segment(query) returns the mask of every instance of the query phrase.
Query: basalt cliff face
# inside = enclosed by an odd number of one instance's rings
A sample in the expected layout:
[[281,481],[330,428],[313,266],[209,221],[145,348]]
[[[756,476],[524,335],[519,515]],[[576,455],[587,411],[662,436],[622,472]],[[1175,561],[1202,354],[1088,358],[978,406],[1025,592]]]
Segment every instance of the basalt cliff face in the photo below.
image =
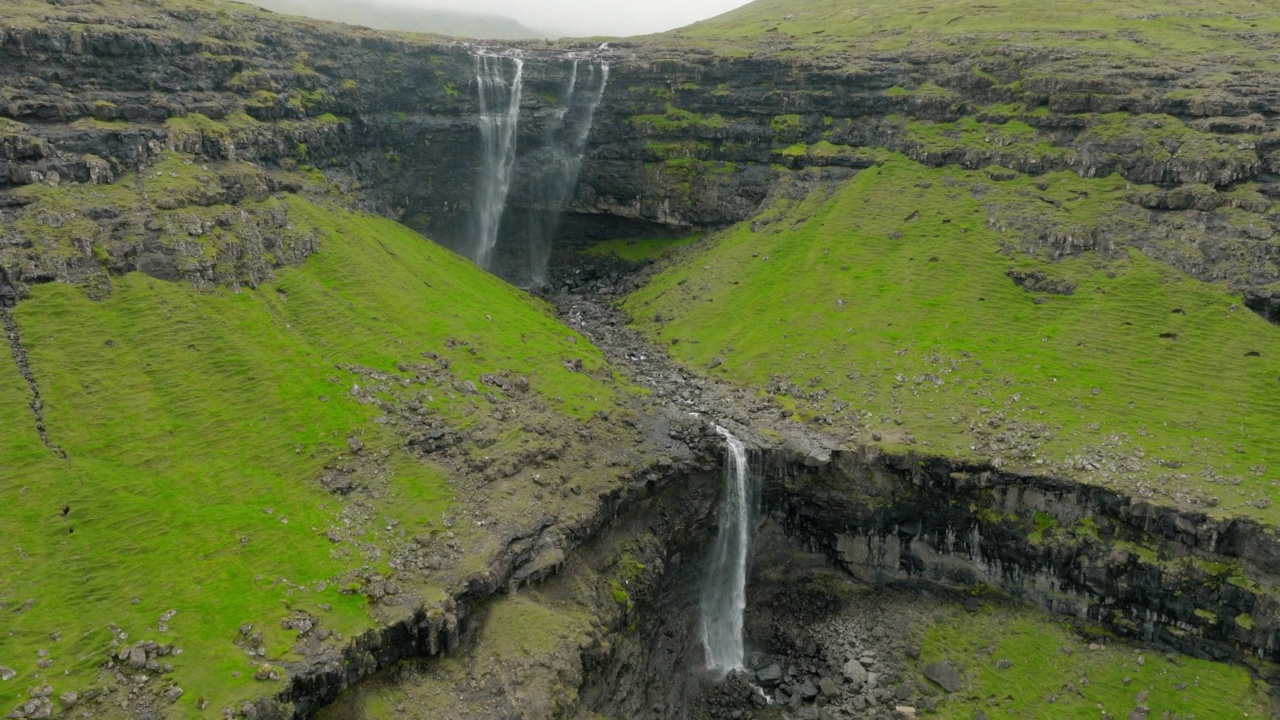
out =
[[[1268,319],[1276,319],[1275,285],[1280,279],[1271,207],[1280,142],[1271,112],[1277,90],[1270,71],[1231,68],[1228,82],[1215,82],[1225,67],[1209,62],[1110,66],[1079,52],[1011,46],[993,54],[965,49],[870,54],[855,61],[809,60],[796,53],[745,59],[666,42],[568,46],[488,47],[394,36],[234,9],[173,9],[119,21],[87,5],[51,5],[34,27],[7,29],[0,43],[6,66],[0,176],[8,216],[38,225],[3,248],[9,286],[136,268],[215,281],[261,276],[252,257],[223,262],[190,258],[198,225],[178,219],[161,230],[124,211],[94,218],[48,211],[28,218],[33,195],[17,188],[75,183],[105,184],[157,163],[167,152],[254,165],[219,174],[220,186],[175,203],[201,206],[257,200],[306,185],[292,170],[314,167],[361,206],[400,220],[452,248],[465,245],[478,168],[476,52],[520,54],[526,59],[515,168],[503,231],[515,237],[523,215],[541,212],[538,176],[548,135],[576,60],[609,65],[610,77],[589,135],[577,189],[567,204],[561,241],[721,227],[753,217],[771,197],[838,180],[876,163],[879,151],[901,152],[928,166],[956,165],[1040,174],[1064,169],[1091,178],[1118,173],[1133,185],[1110,219],[1061,225],[1035,217],[991,217],[991,222],[1021,231],[1026,249],[1060,257],[1092,250],[1114,253],[1133,247],[1203,280],[1225,283]],[[50,234],[61,247],[56,260],[23,248],[46,229],[78,223],[100,227]],[[265,264],[294,261],[308,252],[304,244],[275,249]],[[250,224],[280,230],[281,218],[251,213]],[[518,256],[518,238],[510,237],[498,247]]]

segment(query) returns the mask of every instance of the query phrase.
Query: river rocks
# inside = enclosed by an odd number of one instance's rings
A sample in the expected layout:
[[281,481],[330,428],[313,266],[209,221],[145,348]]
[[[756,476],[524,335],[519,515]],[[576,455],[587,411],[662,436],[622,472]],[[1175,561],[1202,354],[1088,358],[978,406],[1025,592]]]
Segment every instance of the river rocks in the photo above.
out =
[[821,694],[827,698],[836,698],[841,694],[839,687],[830,677],[823,677],[820,681],[818,686]]
[[861,661],[857,659],[851,659],[842,667],[842,672],[847,681],[856,689],[860,689],[867,682],[868,674]]
[[776,663],[774,663],[756,672],[756,678],[757,682],[766,687],[775,687],[781,683],[783,676],[781,667]]
[[949,662],[939,661],[926,666],[923,672],[925,677],[941,686],[948,693],[958,692],[962,687],[962,679],[959,673]]

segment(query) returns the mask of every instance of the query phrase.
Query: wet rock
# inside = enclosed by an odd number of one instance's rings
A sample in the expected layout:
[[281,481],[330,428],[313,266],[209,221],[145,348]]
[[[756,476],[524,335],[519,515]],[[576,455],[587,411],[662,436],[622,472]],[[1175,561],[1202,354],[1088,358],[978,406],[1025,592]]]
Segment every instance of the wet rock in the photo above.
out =
[[756,674],[756,681],[761,685],[765,687],[776,687],[782,682],[783,674],[781,667],[776,662],[760,670]]

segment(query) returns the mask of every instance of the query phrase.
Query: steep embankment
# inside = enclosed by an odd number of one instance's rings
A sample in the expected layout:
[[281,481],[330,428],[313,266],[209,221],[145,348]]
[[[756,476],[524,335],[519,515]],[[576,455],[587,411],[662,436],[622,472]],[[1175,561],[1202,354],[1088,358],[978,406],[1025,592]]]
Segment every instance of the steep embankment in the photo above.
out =
[[688,364],[764,389],[792,407],[797,419],[816,422],[854,442],[961,458],[978,457],[1021,472],[1072,476],[1218,514],[1246,514],[1273,520],[1273,466],[1280,452],[1272,429],[1280,374],[1280,333],[1217,287],[1191,279],[1133,250],[1103,248],[1056,261],[1024,248],[1025,235],[1010,225],[1093,223],[1117,228],[1130,221],[1123,196],[1134,190],[1120,178],[1089,180],[1067,172],[1030,177],[1019,174],[928,168],[895,155],[864,171],[828,198],[818,191],[797,202],[782,200],[757,219],[705,242],[628,298],[626,307],[641,326]]
[[609,487],[614,470],[572,472],[573,493],[543,492],[529,477],[583,461],[596,412],[614,412],[623,387],[610,379],[598,353],[558,324],[540,305],[413,233],[385,221],[289,198],[279,202],[296,230],[313,239],[316,255],[252,290],[196,289],[134,273],[113,279],[97,301],[72,285],[43,285],[14,310],[4,385],[4,525],[18,543],[0,571],[0,599],[6,607],[4,666],[18,676],[0,689],[8,706],[45,681],[59,693],[116,685],[124,674],[148,673],[152,659],[166,670],[145,692],[119,686],[106,706],[128,715],[179,697],[167,714],[183,717],[208,703],[220,708],[271,693],[286,666],[297,674],[366,630],[426,604],[449,611],[452,597],[476,579],[504,584],[507,544],[533,530],[547,541],[517,563],[537,567],[539,555],[558,550],[556,523],[572,524],[593,513],[597,489]]

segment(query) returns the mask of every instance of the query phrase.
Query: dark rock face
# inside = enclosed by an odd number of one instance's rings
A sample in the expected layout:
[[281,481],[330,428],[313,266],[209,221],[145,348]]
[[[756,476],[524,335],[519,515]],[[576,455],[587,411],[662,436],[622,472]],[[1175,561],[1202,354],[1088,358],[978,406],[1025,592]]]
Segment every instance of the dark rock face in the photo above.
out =
[[1244,299],[1246,306],[1272,323],[1280,324],[1280,291],[1261,289],[1247,291]]
[[[764,508],[769,517],[757,535],[757,564],[775,559],[771,549],[790,542],[825,555],[829,563],[858,581],[877,587],[933,587],[965,590],[982,583],[1057,613],[1103,624],[1120,635],[1198,657],[1228,661],[1278,657],[1275,603],[1266,589],[1280,574],[1280,543],[1268,529],[1248,520],[1218,520],[1125,497],[1104,489],[959,465],[935,458],[881,456],[875,450],[837,451],[823,464],[806,463],[809,452],[765,449],[752,470],[765,476]],[[798,590],[802,578],[828,572],[830,566],[792,567],[782,582],[774,569],[757,567],[749,593],[771,595],[770,611],[747,619],[747,648],[768,647],[783,655],[751,655],[747,676],[794,712],[832,695],[823,688],[840,687],[848,704],[891,706],[897,691],[913,698],[919,689],[897,685],[899,670],[869,648],[841,648],[855,636],[915,659],[920,654],[892,628],[876,625],[830,629],[827,645],[803,639],[829,614],[820,597]],[[696,630],[698,579],[695,562],[668,575],[658,590],[637,603],[640,643],[624,638],[603,669],[591,675],[581,695],[585,708],[637,718],[695,717],[749,707],[750,691],[736,692],[733,677],[721,685],[697,681],[702,649]],[[925,676],[947,693],[963,691],[965,678],[952,664],[940,661],[926,667]],[[982,602],[964,594],[975,610]],[[889,612],[903,617],[907,607]]]
[[[872,453],[838,453],[828,468],[815,473],[798,460],[778,467],[773,477],[792,479],[766,488],[766,504],[790,534],[819,549],[856,578],[873,583],[912,578],[960,588],[985,583],[1056,612],[1100,622],[1125,636],[1170,647],[1191,655],[1216,659],[1243,659],[1241,652],[1276,658],[1278,625],[1257,618],[1271,618],[1273,602],[1265,591],[1280,569],[1280,543],[1268,529],[1249,519],[1219,519],[1156,505],[1099,488],[1043,478],[1020,477],[982,468],[968,468],[941,459],[880,457]],[[1151,549],[1146,556],[1125,548],[1137,545]],[[1251,623],[1232,622],[1239,616],[1250,616]]]
[[[1133,246],[1200,279],[1256,294],[1280,281],[1280,255],[1266,209],[1280,190],[1272,178],[1280,163],[1269,78],[1250,74],[1204,99],[1169,95],[1204,68],[1091,68],[1088,74],[1062,71],[1078,61],[1062,51],[1017,48],[993,57],[968,50],[907,50],[864,58],[850,67],[784,57],[730,58],[674,46],[621,43],[612,47],[525,45],[525,80],[515,173],[499,247],[498,269],[525,263],[525,232],[548,212],[539,186],[547,138],[574,54],[610,64],[610,79],[595,120],[559,243],[721,226],[751,218],[779,189],[779,179],[801,170],[836,182],[877,162],[869,147],[901,152],[926,165],[986,168],[995,181],[1009,171],[1036,174],[1065,169],[1090,178],[1118,172],[1130,181],[1158,186],[1128,199],[1150,214],[1134,227],[1031,228],[1034,244],[1055,256]],[[166,13],[134,28],[107,22],[86,33],[76,14],[52,14],[40,28],[6,32],[0,40],[6,115],[27,127],[0,126],[0,214],[22,202],[10,193],[19,186],[43,183],[110,183],[175,151],[213,160],[249,162],[266,169],[316,168],[366,209],[395,218],[455,250],[465,246],[479,156],[474,60],[469,45],[403,40],[371,32],[231,10],[222,11]],[[0,242],[0,262],[16,269],[11,284],[85,279],[96,264],[90,252],[62,266]],[[966,138],[948,125],[970,117],[996,132],[1015,119],[1035,133],[1035,144]],[[168,259],[149,251],[111,264],[111,273],[143,268],[163,278],[175,275]],[[182,128],[165,122],[197,112],[215,124]],[[1217,212],[1226,207],[1256,214],[1250,223],[1229,222]],[[1224,192],[1245,181],[1257,183],[1257,194]],[[297,190],[277,177],[266,193]],[[1132,121],[1099,120],[1101,113],[1128,113]],[[1044,111],[1024,116],[1006,109],[1014,104]],[[937,129],[939,138],[923,137],[911,123]],[[137,234],[103,220],[105,233]],[[925,83],[940,89],[934,93],[902,92]],[[219,202],[241,202],[234,187]],[[1248,305],[1275,316],[1263,299]]]

